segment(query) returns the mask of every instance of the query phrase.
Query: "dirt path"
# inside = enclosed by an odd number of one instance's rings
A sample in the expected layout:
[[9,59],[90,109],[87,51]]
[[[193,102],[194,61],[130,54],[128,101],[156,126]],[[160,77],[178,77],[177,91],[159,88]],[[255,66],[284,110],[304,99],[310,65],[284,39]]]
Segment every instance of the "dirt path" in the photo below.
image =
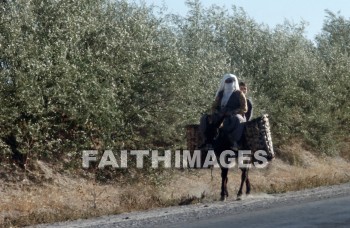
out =
[[244,214],[250,211],[261,211],[272,208],[277,209],[284,206],[292,206],[307,202],[313,202],[330,198],[337,198],[346,196],[350,196],[350,183],[346,184],[322,187],[293,192],[289,192],[282,194],[267,194],[253,195],[240,201],[230,200],[223,202],[219,202],[204,204],[198,204],[186,206],[181,206],[171,207],[141,212],[124,213],[114,216],[109,216],[86,220],[80,220],[72,222],[57,223],[49,225],[41,225],[37,227],[143,227],[166,226],[196,221],[206,219],[217,216]]

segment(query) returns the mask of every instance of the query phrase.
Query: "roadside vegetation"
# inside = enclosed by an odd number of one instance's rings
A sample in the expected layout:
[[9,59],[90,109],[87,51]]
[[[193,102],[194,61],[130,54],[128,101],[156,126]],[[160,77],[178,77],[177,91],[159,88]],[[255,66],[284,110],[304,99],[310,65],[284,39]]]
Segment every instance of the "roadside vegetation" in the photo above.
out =
[[[305,149],[317,159],[341,158],[348,162],[350,158],[349,144],[350,122],[350,20],[338,14],[326,10],[323,27],[313,42],[306,38],[307,24],[303,22],[295,24],[286,21],[273,28],[257,23],[242,9],[234,7],[227,9],[216,6],[203,8],[199,0],[187,0],[188,12],[186,16],[168,14],[164,8],[123,0],[88,0],[84,1],[62,0],[0,0],[0,179],[7,188],[18,188],[25,192],[52,184],[57,185],[53,177],[68,178],[77,178],[88,186],[93,183],[99,186],[114,186],[123,192],[122,186],[138,184],[149,191],[172,182],[179,171],[147,168],[141,169],[82,169],[81,162],[82,151],[89,149],[105,150],[138,149],[180,149],[186,147],[184,127],[188,124],[197,124],[201,115],[209,109],[220,79],[224,73],[231,72],[248,83],[254,104],[254,115],[269,114],[274,143],[279,161],[299,168],[305,165],[302,154]],[[64,216],[45,220],[35,219],[28,224],[113,213],[136,209],[145,209],[154,206],[170,205],[168,201],[161,200],[157,195],[150,194],[145,204],[138,204],[132,191],[121,196],[124,207],[113,206],[99,213],[60,213],[67,210],[67,205],[57,211],[45,212]],[[349,181],[345,168],[341,175],[330,171],[331,177],[314,174],[284,188],[280,184],[254,188],[270,193]],[[93,203],[102,193],[87,190],[82,183],[83,191],[87,191]],[[170,200],[171,204],[178,204],[185,195],[179,198]],[[10,224],[17,219],[3,220],[3,224]],[[23,226],[26,222],[13,222]],[[22,203],[28,200],[24,194]],[[286,147],[297,149],[289,151]],[[39,190],[33,190],[37,195]]]

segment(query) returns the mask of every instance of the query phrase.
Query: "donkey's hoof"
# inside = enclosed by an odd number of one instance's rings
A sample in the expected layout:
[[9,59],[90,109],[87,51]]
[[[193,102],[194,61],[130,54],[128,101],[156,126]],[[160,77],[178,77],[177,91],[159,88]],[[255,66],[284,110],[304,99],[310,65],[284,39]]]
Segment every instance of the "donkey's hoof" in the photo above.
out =
[[238,193],[240,194],[237,194],[237,196],[236,200],[242,200],[242,194]]
[[225,196],[221,196],[220,201],[226,202],[225,201],[227,200],[227,196],[223,195]]

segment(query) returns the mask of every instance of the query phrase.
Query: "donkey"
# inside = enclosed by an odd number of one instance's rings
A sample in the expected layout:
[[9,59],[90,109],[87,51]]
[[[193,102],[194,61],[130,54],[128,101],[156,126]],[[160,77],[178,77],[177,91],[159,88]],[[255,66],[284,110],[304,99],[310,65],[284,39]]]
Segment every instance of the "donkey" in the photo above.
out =
[[[229,140],[226,136],[222,131],[220,131],[218,137],[215,139],[214,144],[214,151],[218,161],[222,152],[226,150],[231,150],[230,145],[231,147],[231,144]],[[246,194],[249,195],[251,191],[251,186],[248,174],[249,172],[249,165],[248,167],[240,168],[241,172],[241,181],[239,190],[237,194],[237,199],[240,200],[243,193],[243,189],[245,183],[246,186]],[[221,185],[221,201],[225,201],[229,195],[228,192],[227,188],[228,178],[228,174],[229,168],[220,165],[221,171],[221,176],[222,180]],[[238,143],[242,146],[239,147],[242,149],[248,149],[246,146],[244,135],[243,134],[241,141]],[[237,161],[238,157],[238,151],[232,151],[235,153],[234,157]],[[228,163],[228,161],[229,155],[227,155],[224,162]],[[252,161],[252,157],[250,161],[251,163]]]
[[[275,156],[273,148],[270,130],[268,118],[268,115],[264,115],[254,119],[245,123],[244,124],[244,130],[241,137],[240,141],[238,142],[240,150],[249,150],[253,152],[259,150],[263,150],[267,153],[264,158],[268,161],[271,161]],[[243,193],[243,188],[245,184],[246,187],[246,194],[249,195],[251,191],[251,186],[248,173],[249,173],[249,167],[253,164],[261,164],[262,161],[257,159],[251,154],[248,159],[243,159],[249,163],[244,166],[240,168],[241,172],[241,181],[238,193],[237,194],[237,199],[240,200]],[[228,136],[221,127],[214,141],[214,151],[218,159],[224,150],[231,150],[231,144]],[[229,168],[224,167],[220,164],[221,170],[221,176],[222,180],[221,187],[221,200],[225,201],[228,196],[227,184],[228,180],[228,172]],[[234,151],[236,160],[238,159],[238,151]],[[226,164],[228,159],[226,157]]]

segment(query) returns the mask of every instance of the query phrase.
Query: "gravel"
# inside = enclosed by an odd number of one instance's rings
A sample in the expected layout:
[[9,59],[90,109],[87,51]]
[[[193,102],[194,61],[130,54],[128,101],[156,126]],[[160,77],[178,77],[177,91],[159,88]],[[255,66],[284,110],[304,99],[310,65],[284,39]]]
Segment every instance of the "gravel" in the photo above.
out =
[[68,222],[63,222],[51,224],[43,224],[34,227],[135,227],[148,227],[163,226],[180,223],[189,222],[219,215],[222,216],[234,214],[241,214],[247,212],[267,209],[272,208],[276,208],[288,205],[296,205],[302,202],[311,202],[329,198],[341,197],[350,195],[350,183],[345,184],[321,187],[299,191],[280,194],[253,194],[239,201],[232,199],[222,202],[202,203],[183,206],[178,206],[155,209],[147,211],[135,212],[127,213],[84,220],[79,220]]

